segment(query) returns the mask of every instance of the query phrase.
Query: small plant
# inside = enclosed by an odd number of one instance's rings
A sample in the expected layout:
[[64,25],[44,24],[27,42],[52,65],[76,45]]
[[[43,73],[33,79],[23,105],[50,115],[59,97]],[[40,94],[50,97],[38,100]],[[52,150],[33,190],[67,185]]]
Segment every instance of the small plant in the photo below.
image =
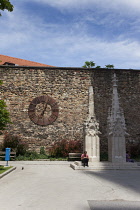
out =
[[24,142],[19,142],[19,144],[17,146],[17,155],[22,155],[26,154],[26,152],[28,149],[28,144]]
[[44,147],[41,147],[40,150],[40,154],[45,155],[46,155],[46,153]]

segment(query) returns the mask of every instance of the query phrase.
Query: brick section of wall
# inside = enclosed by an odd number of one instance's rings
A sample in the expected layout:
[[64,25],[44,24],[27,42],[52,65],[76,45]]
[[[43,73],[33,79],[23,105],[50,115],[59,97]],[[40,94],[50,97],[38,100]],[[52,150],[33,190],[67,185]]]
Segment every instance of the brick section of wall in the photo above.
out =
[[[112,80],[113,74],[115,71],[118,81],[118,90],[120,98],[120,106],[123,108],[126,121],[127,132],[131,135],[127,136],[127,140],[135,140],[140,141],[140,111],[139,113],[140,105],[140,71],[132,70],[121,70],[99,69],[90,70],[79,68],[56,68],[16,67],[7,67],[0,67],[0,78],[3,82],[3,84],[0,88],[1,98],[5,100],[9,110],[13,124],[8,126],[7,130],[16,134],[20,134],[29,144],[32,149],[40,150],[38,149],[42,146],[48,147],[54,142],[63,139],[67,139],[84,140],[83,128],[83,124],[88,115],[88,87],[92,84],[94,88],[95,100],[95,113],[100,125],[100,130],[102,134],[100,135],[101,141],[101,149],[107,150],[107,139],[106,132],[108,108],[111,106],[112,88]],[[46,94],[54,98],[59,103],[59,118],[51,125],[44,127],[36,125],[28,118],[28,107],[33,98]]]

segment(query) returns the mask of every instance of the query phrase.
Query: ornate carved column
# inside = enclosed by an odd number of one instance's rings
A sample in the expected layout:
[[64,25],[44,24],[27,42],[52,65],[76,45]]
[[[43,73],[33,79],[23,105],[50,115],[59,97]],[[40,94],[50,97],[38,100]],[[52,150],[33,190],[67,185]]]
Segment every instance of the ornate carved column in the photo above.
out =
[[86,150],[89,156],[89,161],[92,162],[99,162],[100,160],[100,142],[98,134],[100,133],[99,130],[99,125],[96,119],[94,109],[94,97],[93,88],[91,85],[89,88],[89,113],[88,118],[85,123],[84,125],[85,135],[85,141],[84,150]]

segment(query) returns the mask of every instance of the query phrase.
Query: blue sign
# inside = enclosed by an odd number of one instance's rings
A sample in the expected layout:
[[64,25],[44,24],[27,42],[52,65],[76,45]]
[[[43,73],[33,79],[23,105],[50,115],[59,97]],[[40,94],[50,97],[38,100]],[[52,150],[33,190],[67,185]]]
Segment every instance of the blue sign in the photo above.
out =
[[5,161],[9,161],[10,159],[10,151],[11,149],[10,148],[6,148],[5,151]]

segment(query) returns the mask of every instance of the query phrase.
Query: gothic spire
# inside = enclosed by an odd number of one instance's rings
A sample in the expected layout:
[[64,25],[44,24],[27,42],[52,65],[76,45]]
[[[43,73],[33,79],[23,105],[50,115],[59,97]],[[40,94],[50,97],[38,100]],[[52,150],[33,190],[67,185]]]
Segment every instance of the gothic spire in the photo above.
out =
[[114,74],[113,79],[113,88],[112,101],[112,105],[110,109],[109,108],[108,119],[108,128],[110,132],[109,133],[111,132],[112,133],[115,128],[115,125],[117,125],[122,129],[125,131],[126,127],[125,129],[125,121],[123,111],[120,106],[119,100],[117,87],[117,83],[116,74]]

